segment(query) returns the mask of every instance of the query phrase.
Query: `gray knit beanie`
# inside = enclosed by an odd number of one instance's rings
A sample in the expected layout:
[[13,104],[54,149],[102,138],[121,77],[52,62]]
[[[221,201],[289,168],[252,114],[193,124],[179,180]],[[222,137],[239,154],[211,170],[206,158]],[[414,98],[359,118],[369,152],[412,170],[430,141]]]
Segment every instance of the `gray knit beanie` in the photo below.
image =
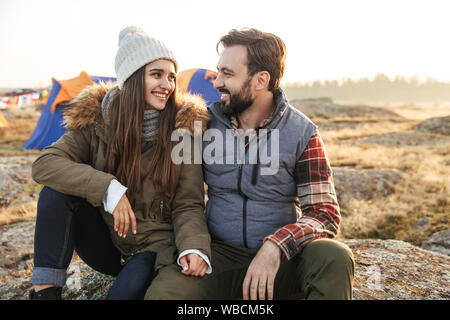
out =
[[172,51],[161,41],[149,36],[141,29],[135,26],[130,26],[121,30],[119,34],[119,48],[115,58],[115,69],[117,77],[117,82],[120,89],[122,89],[123,83],[136,71],[143,66],[158,59],[166,59],[174,62],[176,71],[178,67],[176,59]]

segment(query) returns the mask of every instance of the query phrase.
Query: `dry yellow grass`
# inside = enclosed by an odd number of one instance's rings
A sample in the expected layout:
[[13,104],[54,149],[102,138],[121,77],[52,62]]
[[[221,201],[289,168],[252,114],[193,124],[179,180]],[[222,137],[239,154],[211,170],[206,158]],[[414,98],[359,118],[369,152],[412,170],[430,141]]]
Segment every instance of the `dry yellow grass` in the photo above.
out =
[[437,146],[411,146],[399,147],[383,146],[372,144],[362,144],[358,145],[349,143],[343,144],[325,143],[332,166],[353,166],[359,168],[381,168],[396,169],[407,172],[410,171],[415,171],[419,168],[434,165],[434,170],[447,172],[449,168],[445,165],[450,159],[449,155],[450,151],[450,142]]
[[[14,105],[3,112],[8,118],[8,127],[0,129],[0,157],[36,155],[41,151],[37,150],[23,150],[24,143],[28,140],[33,131],[40,116],[40,112],[35,110],[32,106],[21,109]],[[8,207],[0,207],[0,226],[16,222],[32,220],[36,218],[36,201],[24,203],[18,203],[14,200]],[[37,193],[40,186],[36,185],[30,186],[24,184],[24,192]]]
[[382,134],[391,133],[396,133],[403,132],[411,128],[417,122],[405,121],[398,121],[394,122],[381,120],[380,122],[365,122],[363,121],[354,128],[349,127],[331,130],[329,129],[321,129],[320,123],[318,124],[321,135],[327,146],[330,142],[339,141],[350,139],[371,137]]
[[0,226],[17,222],[35,220],[36,216],[37,201],[33,201],[18,205],[14,205],[9,207],[0,209]]
[[[397,235],[385,232],[384,228],[392,229],[393,226],[387,226],[386,223],[394,223],[397,230],[410,229],[410,224],[417,218],[434,215],[437,210],[445,220],[442,221],[441,225],[433,226],[435,231],[443,230],[448,228],[449,208],[448,200],[450,195],[447,187],[441,185],[440,181],[424,182],[419,175],[415,175],[395,186],[396,192],[387,197],[368,200],[351,199],[349,203],[341,204],[342,208],[342,213],[341,232],[343,237],[348,238],[364,238],[373,235],[395,238],[401,240],[408,240],[405,234],[402,239]],[[399,225],[410,217],[409,225]]]
[[[331,163],[334,168],[345,166],[368,169],[392,169],[402,171],[404,179],[394,186],[395,193],[387,197],[365,200],[352,199],[349,203],[340,203],[342,209],[341,238],[356,238],[373,237],[394,238],[408,241],[418,244],[433,232],[449,228],[450,212],[450,206],[448,200],[450,196],[450,137],[430,134],[425,134],[425,139],[440,139],[438,144],[422,145],[382,145],[358,142],[360,138],[380,136],[380,135],[405,132],[418,123],[428,118],[446,116],[450,114],[450,107],[438,107],[434,108],[415,106],[402,106],[389,109],[406,117],[404,121],[396,122],[386,121],[362,123],[356,127],[321,131]],[[411,228],[412,223],[418,218],[427,218],[431,222],[423,231],[416,231]]]
[[429,105],[425,105],[405,104],[407,105],[393,106],[384,106],[386,109],[394,112],[406,118],[411,120],[422,121],[429,118],[436,117],[442,117],[450,115],[450,105],[439,105],[435,104]]
[[0,156],[11,156],[33,154],[40,153],[36,150],[23,150],[24,143],[28,140],[33,131],[40,116],[40,112],[31,107],[20,109],[17,107],[12,107],[4,111],[5,116],[8,116],[8,127],[0,128]]

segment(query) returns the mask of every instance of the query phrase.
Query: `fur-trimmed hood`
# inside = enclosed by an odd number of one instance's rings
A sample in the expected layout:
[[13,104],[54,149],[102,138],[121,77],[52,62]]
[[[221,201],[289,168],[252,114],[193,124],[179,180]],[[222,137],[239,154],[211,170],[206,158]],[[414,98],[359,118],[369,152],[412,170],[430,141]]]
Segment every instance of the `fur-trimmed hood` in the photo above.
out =
[[[67,129],[80,129],[93,124],[100,119],[102,121],[101,109],[101,105],[104,98],[108,91],[114,87],[114,84],[110,82],[107,83],[102,82],[85,87],[73,100],[67,104],[63,114],[65,124]],[[185,129],[189,131],[193,137],[194,133],[194,121],[202,121],[202,130],[204,131],[211,116],[207,110],[206,103],[200,96],[184,93],[178,93],[179,108],[176,117],[176,129]]]

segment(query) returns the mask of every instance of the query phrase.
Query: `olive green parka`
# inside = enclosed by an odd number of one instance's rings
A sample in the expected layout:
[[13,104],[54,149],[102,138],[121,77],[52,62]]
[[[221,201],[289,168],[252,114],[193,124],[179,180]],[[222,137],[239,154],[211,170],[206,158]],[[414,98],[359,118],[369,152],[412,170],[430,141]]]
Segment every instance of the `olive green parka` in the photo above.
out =
[[[112,85],[100,83],[92,85],[84,89],[68,106],[64,112],[64,118],[68,131],[57,141],[43,150],[32,166],[32,176],[35,181],[62,193],[83,198],[98,209],[109,229],[112,240],[123,256],[128,257],[143,251],[158,251],[166,246],[175,244],[179,253],[188,249],[198,249],[210,258],[210,237],[207,227],[205,214],[203,174],[201,164],[181,164],[178,184],[174,198],[170,203],[161,198],[159,186],[154,184],[150,177],[143,181],[141,189],[135,196],[131,203],[137,221],[137,234],[133,234],[130,227],[125,238],[119,237],[114,230],[114,219],[112,214],[104,211],[102,201],[114,175],[104,172],[106,151],[105,124],[101,111],[102,100]],[[205,129],[209,116],[204,100],[196,96],[182,95],[180,99],[176,120],[176,128],[186,128],[193,136],[194,121],[201,121]],[[151,158],[153,142],[149,142],[143,147],[141,167],[145,170]]]

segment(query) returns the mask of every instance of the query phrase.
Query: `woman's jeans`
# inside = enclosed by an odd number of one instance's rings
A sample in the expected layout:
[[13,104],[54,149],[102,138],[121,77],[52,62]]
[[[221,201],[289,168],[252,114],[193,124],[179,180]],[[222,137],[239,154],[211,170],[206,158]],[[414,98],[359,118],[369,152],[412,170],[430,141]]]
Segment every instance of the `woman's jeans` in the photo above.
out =
[[116,276],[116,280],[109,290],[107,299],[142,299],[153,278],[154,264],[157,253],[151,252],[145,252],[135,255],[125,266],[121,266],[121,254],[111,241],[109,230],[98,210],[84,199],[60,193],[45,186],[41,191],[38,202],[34,244],[34,269],[31,281],[32,285],[45,284],[53,284],[62,288],[66,281],[66,271],[69,266],[74,250],[85,263],[98,272],[109,275]]

